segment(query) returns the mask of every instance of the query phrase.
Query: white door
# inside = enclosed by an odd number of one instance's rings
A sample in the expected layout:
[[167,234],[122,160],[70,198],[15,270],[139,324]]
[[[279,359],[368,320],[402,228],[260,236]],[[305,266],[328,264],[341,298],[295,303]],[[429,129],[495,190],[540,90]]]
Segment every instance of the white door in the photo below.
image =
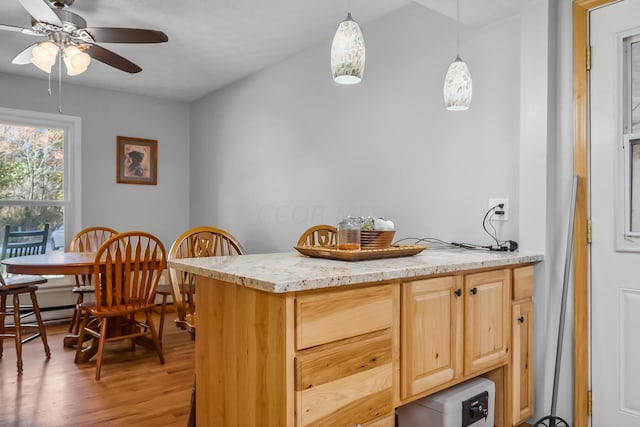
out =
[[[590,76],[591,149],[590,203],[592,226],[591,265],[591,323],[592,427],[640,427],[640,222],[637,218],[640,214],[640,185],[634,185],[630,170],[634,166],[633,157],[626,157],[630,149],[636,150],[636,182],[640,183],[640,88],[640,35],[634,40],[633,35],[640,34],[640,0],[627,0],[592,11],[590,15],[590,38],[592,61]],[[637,49],[636,79],[630,79],[624,61],[626,49],[630,48],[633,40],[638,41]],[[625,148],[624,134],[638,133],[629,139],[629,146]],[[636,88],[636,96],[628,96],[632,90],[626,84],[631,82]],[[634,128],[631,124],[633,117],[638,123]]]

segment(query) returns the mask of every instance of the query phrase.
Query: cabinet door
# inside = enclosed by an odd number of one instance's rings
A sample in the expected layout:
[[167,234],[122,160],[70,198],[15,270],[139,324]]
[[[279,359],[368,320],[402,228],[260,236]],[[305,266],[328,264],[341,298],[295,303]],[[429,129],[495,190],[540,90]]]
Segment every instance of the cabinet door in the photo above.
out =
[[401,398],[404,399],[455,379],[461,374],[462,358],[462,280],[460,276],[449,276],[402,283],[401,319]]
[[470,274],[465,277],[465,354],[464,367],[465,375],[473,374],[507,361],[510,332],[510,285],[511,273],[509,269]]
[[513,304],[513,311],[512,326],[513,330],[512,357],[512,404],[513,426],[519,425],[533,414],[533,303],[529,300]]

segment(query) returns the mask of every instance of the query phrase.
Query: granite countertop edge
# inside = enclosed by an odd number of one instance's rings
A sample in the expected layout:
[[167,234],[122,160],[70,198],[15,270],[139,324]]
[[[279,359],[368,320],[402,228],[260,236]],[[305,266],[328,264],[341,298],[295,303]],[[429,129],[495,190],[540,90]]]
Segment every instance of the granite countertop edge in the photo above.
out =
[[168,260],[168,267],[210,278],[272,293],[286,293],[391,280],[404,279],[464,271],[525,264],[537,263],[545,259],[541,253],[500,253],[484,251],[455,250],[428,250],[415,256],[364,261],[340,261],[306,257],[294,252],[289,253],[257,254],[238,256]]

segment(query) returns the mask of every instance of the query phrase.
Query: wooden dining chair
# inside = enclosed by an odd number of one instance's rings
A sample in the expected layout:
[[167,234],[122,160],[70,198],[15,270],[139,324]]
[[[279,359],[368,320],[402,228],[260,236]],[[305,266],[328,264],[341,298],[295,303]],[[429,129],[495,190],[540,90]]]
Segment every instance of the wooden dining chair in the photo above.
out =
[[6,225],[4,229],[3,239],[0,254],[0,261],[7,258],[30,255],[43,254],[46,252],[46,245],[49,232],[49,224],[45,224],[42,230],[33,230],[23,231],[11,230],[11,225]]
[[[159,279],[166,265],[166,251],[161,241],[151,234],[139,231],[131,231],[115,235],[108,240],[97,250],[92,281],[95,291],[95,301],[81,303],[80,310],[82,321],[76,351],[76,362],[80,361],[82,353],[94,351],[92,342],[88,348],[83,348],[85,334],[89,334],[97,340],[96,380],[100,380],[104,347],[105,343],[128,339],[132,340],[132,350],[135,349],[136,340],[149,335],[153,346],[159,357],[160,361],[164,365],[164,357],[152,314],[155,306],[154,302]],[[90,328],[88,323],[91,318],[95,319]],[[144,322],[135,316],[144,316]]]
[[[107,227],[90,227],[82,230],[75,235],[72,239],[69,246],[69,252],[97,252],[104,242],[118,233],[117,231]],[[69,333],[73,335],[73,338],[78,335],[80,324],[80,313],[79,306],[84,302],[85,294],[94,293],[94,287],[91,281],[92,275],[75,275],[75,287],[71,289],[73,293],[77,294],[76,303],[69,328]],[[65,339],[65,346],[69,346],[68,342],[75,344],[75,338],[69,341]]]
[[[23,369],[22,352],[22,345],[39,337],[42,340],[47,360],[50,356],[50,350],[36,295],[38,285],[47,283],[47,279],[41,276],[21,275],[14,275],[3,277],[0,271],[0,359],[2,355],[4,338],[14,338],[17,357],[17,366],[18,374],[22,374]],[[46,244],[49,232],[49,224],[45,224],[42,230],[12,231],[9,225],[5,225],[0,256],[0,260],[20,256],[42,254],[46,253]],[[32,306],[20,305],[20,296],[24,294],[29,294]],[[8,326],[4,325],[8,315],[13,317],[13,324]],[[35,322],[25,323],[21,320],[31,316],[35,317]],[[11,296],[12,302],[7,308],[7,300]],[[23,337],[23,330],[28,334]]]
[[[42,341],[47,359],[50,359],[50,349],[47,341],[46,332],[41,316],[36,294],[39,284],[47,283],[47,279],[41,276],[21,275],[15,275],[5,278],[0,273],[0,359],[3,354],[3,343],[6,338],[14,338],[17,357],[17,370],[19,375],[23,373],[22,345],[39,337]],[[32,306],[24,306],[20,304],[20,296],[24,294],[29,294]],[[22,319],[34,315],[36,323],[23,323]],[[13,324],[8,326],[4,324],[7,316],[13,317]],[[9,297],[13,298],[11,304],[7,308],[7,301]],[[27,335],[23,335],[25,331]]]
[[336,246],[336,235],[337,231],[336,227],[329,225],[316,225],[305,230],[300,237],[297,243],[297,246]]
[[[224,230],[218,228],[206,226],[199,226],[186,231],[174,241],[168,255],[168,259],[223,256],[228,255],[241,255],[245,252],[238,240],[232,235]],[[196,302],[195,275],[172,268],[169,268],[170,281],[177,313],[176,325],[195,335],[195,320]]]
[[[175,240],[170,249],[168,259],[241,255],[245,253],[243,247],[235,237],[224,230],[215,227],[201,226],[186,231]],[[195,275],[169,267],[170,282],[172,289],[173,297],[178,317],[175,321],[176,325],[187,330],[195,339],[196,327],[196,290]],[[191,400],[191,406],[187,426],[192,427],[196,426],[196,408],[195,404],[196,388],[194,379]]]

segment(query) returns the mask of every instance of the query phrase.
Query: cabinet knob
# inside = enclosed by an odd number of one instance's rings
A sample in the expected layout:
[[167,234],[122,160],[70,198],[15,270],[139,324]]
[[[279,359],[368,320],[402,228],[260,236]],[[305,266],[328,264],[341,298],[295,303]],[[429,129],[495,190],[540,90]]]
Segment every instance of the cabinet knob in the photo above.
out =
[[454,292],[457,297],[460,297],[462,294],[462,290],[460,289],[458,289]]
[[477,293],[477,289],[476,287],[472,287],[470,291],[472,295],[476,295]]
[[522,324],[522,322],[523,324],[525,320],[524,316],[520,316],[517,320],[518,320],[518,322]]

